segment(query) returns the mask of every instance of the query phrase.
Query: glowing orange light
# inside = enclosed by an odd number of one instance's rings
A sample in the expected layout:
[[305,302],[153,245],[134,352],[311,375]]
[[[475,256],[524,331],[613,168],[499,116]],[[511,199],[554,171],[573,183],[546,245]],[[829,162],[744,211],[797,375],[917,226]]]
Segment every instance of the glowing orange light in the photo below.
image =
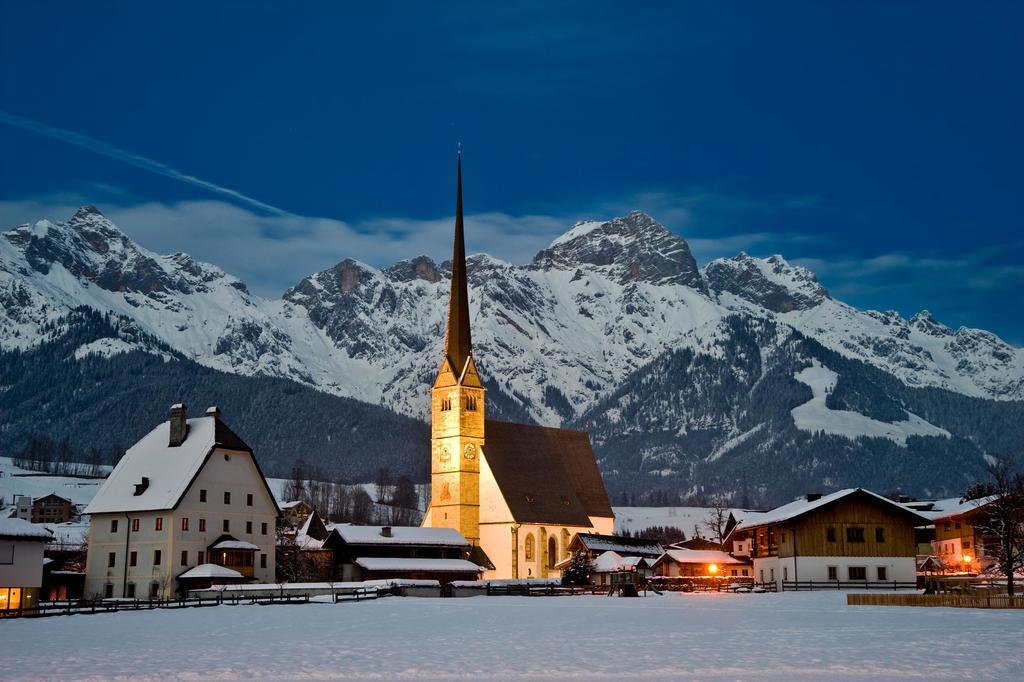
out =
[[964,555],[962,560],[966,563],[971,563],[973,558],[969,555]]
[[708,569],[709,573],[713,574],[717,573],[718,569],[717,565],[713,563],[708,566]]

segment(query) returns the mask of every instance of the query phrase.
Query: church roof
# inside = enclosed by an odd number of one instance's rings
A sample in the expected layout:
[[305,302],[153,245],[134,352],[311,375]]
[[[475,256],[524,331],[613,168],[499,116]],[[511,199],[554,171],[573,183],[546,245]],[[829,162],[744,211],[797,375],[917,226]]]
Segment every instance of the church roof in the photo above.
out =
[[589,516],[614,517],[588,436],[585,432],[489,420],[485,424],[486,439],[484,449],[487,462],[515,520],[521,523],[541,523],[574,526],[590,526]]
[[458,157],[457,186],[457,200],[455,222],[455,230],[451,271],[451,292],[449,302],[448,324],[446,332],[445,349],[446,356],[456,377],[461,376],[471,352],[470,318],[464,237],[461,161],[461,148]]

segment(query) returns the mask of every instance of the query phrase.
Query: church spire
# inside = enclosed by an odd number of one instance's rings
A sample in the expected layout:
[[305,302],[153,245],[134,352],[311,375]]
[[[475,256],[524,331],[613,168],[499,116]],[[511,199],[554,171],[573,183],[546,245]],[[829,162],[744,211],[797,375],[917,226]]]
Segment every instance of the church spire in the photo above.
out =
[[453,251],[451,271],[451,289],[445,347],[445,352],[453,371],[458,375],[464,370],[471,351],[470,321],[464,238],[461,161],[461,144],[458,152],[457,197]]

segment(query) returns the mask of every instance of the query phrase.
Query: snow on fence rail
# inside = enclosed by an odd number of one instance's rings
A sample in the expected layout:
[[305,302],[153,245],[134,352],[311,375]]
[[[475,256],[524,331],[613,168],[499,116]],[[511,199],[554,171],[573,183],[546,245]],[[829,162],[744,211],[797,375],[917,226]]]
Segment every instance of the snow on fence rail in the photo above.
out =
[[909,606],[932,607],[976,608],[1009,609],[1024,609],[1024,596],[990,595],[922,594],[848,594],[847,599],[847,605],[868,606]]
[[913,581],[907,582],[888,581],[884,582],[850,581],[782,581],[782,591],[838,590],[848,589],[867,590],[912,590],[918,588],[917,583]]
[[216,597],[191,597],[183,599],[165,600],[151,600],[119,599],[68,601],[49,603],[44,602],[35,607],[21,608],[16,610],[0,611],[0,617],[41,617],[63,615],[106,613],[130,610],[171,609],[215,606],[223,604],[258,604],[263,605],[309,603],[309,595],[269,595],[257,597],[245,597],[230,595]]

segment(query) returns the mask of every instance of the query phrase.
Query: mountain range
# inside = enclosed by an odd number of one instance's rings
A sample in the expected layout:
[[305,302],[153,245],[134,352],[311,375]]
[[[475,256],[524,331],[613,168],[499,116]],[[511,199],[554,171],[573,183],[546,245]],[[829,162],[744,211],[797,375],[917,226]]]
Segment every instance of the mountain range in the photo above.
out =
[[[698,266],[686,242],[640,211],[613,220],[579,222],[522,266],[481,254],[468,259],[474,354],[487,385],[491,417],[589,429],[606,482],[617,502],[729,493],[739,502],[770,504],[802,492],[854,485],[926,495],[954,494],[983,470],[986,456],[1012,454],[1024,433],[1024,351],[983,330],[945,327],[925,310],[907,320],[894,312],[862,311],[833,298],[812,273],[777,256],[764,259],[741,254]],[[381,270],[348,258],[297,283],[276,300],[255,295],[236,277],[182,253],[161,256],[138,246],[94,207],[84,206],[65,222],[38,221],[0,233],[0,448],[15,450],[40,431],[82,448],[111,449],[143,434],[171,402],[219,400],[229,422],[240,426],[272,474],[284,475],[298,457],[336,477],[367,481],[381,464],[422,478],[426,471],[428,390],[441,355],[450,266],[422,255]]]

